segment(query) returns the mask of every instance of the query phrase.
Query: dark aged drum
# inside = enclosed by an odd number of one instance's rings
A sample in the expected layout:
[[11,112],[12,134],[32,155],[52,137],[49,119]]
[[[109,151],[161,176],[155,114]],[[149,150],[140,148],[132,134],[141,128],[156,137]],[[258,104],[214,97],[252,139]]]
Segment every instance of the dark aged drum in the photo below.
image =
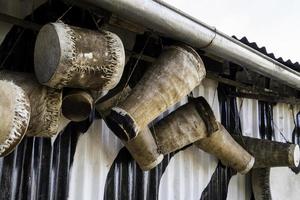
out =
[[39,82],[47,86],[60,89],[64,87],[79,88],[87,88],[97,90],[109,90],[115,87],[121,78],[124,69],[125,61],[125,51],[121,39],[115,34],[108,31],[94,31],[77,27],[70,26],[66,24],[58,22],[59,23],[50,23],[42,27],[37,37],[34,54],[35,72]]
[[266,168],[254,169],[252,172],[252,183],[253,193],[256,200],[299,200],[300,176],[300,175],[293,172],[290,168],[286,167],[275,167],[273,168]]
[[285,143],[267,140],[248,137],[243,136],[233,135],[234,139],[242,146],[252,155],[255,157],[255,162],[253,167],[256,168],[281,167],[279,166],[293,167],[297,167],[299,164],[300,155],[299,146],[295,144]]

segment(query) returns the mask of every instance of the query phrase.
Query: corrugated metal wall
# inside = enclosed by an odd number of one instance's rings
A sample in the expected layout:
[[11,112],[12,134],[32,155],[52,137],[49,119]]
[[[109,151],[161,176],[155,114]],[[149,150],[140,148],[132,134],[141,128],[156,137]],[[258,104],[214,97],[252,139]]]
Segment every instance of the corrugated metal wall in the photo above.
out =
[[[212,156],[192,146],[166,157],[163,162],[155,169],[148,172],[142,172],[135,164],[127,151],[123,149],[118,153],[121,146],[117,139],[113,136],[102,122],[98,121],[89,132],[80,138],[73,165],[73,170],[71,170],[71,184],[70,195],[71,199],[81,199],[83,194],[88,194],[89,199],[100,199],[104,196],[105,199],[251,199],[251,189],[249,175],[236,175],[231,178],[231,174],[236,174],[225,168],[218,165],[218,161]],[[262,126],[261,119],[266,121],[271,120],[276,123],[284,118],[290,126],[284,126],[282,130],[291,137],[294,126],[293,118],[288,105],[282,104],[273,107],[274,117],[267,119],[268,114],[265,103],[261,103],[256,100],[244,99],[238,98],[235,103],[235,98],[230,98],[223,94],[222,98],[224,102],[220,102],[218,98],[222,92],[217,92],[217,83],[210,80],[205,80],[201,86],[194,90],[194,96],[202,95],[207,99],[219,119],[224,116],[222,121],[238,133],[239,126],[237,120],[241,122],[241,132],[245,135],[253,137],[260,137],[260,132],[259,127]],[[93,151],[99,152],[97,156],[90,160],[86,160],[86,154],[97,155]],[[94,148],[88,141],[94,141],[98,140],[98,144],[94,144],[99,148]],[[187,101],[185,99],[176,106],[171,108],[170,111]],[[276,113],[278,109],[285,115],[279,117]],[[98,177],[96,178],[83,178],[87,172],[89,177]],[[299,108],[295,107],[294,113],[299,112]],[[107,148],[107,143],[111,144],[109,151]],[[275,131],[273,136],[277,137],[278,133]],[[100,138],[94,131],[99,132]],[[103,188],[94,189],[101,185]],[[225,88],[219,87],[219,91]],[[228,196],[227,193],[227,183],[228,185]],[[219,105],[223,106],[220,110]],[[210,184],[214,187],[209,188]],[[102,163],[100,158],[104,159]],[[81,145],[81,140],[84,141]],[[98,127],[96,130],[94,126]]]
[[60,133],[54,142],[47,138],[25,138],[13,153],[6,157],[0,159],[0,199],[6,200],[27,199],[66,199],[68,193],[70,169],[76,147],[78,135],[80,134],[81,129],[78,125],[70,124],[61,135]]
[[[25,138],[15,151],[7,157],[0,159],[0,199],[67,199],[109,199],[136,200],[145,199],[166,199],[237,200],[250,200],[252,196],[251,185],[249,175],[239,175],[231,169],[221,165],[216,158],[192,146],[187,147],[177,152],[167,155],[159,166],[148,172],[142,172],[133,160],[128,152],[114,135],[109,130],[104,122],[99,119],[95,119],[91,126],[89,121],[81,123],[72,123],[54,140],[38,138]],[[273,105],[255,100],[237,98],[227,95],[232,88],[223,85],[219,85],[214,81],[208,79],[192,92],[194,96],[204,96],[212,107],[216,116],[231,134],[240,134],[260,138],[267,138],[279,141],[294,141],[298,143],[299,138],[300,110],[300,106],[292,106],[285,104]],[[29,30],[25,31],[16,27],[10,32],[10,36],[0,48],[0,59],[9,69],[24,71],[32,71],[32,57],[31,53],[36,33]],[[65,11],[66,7],[47,7],[42,8],[34,16],[44,16],[44,9],[49,10],[49,17],[35,19],[42,23],[55,19]],[[184,99],[159,117],[162,118],[188,100]],[[89,25],[78,16],[69,14],[69,21],[77,21]],[[14,43],[19,36],[22,38],[16,47]],[[294,127],[298,118],[298,130]],[[9,53],[13,47],[14,51]],[[281,194],[286,194],[283,190]]]
[[[14,153],[5,158],[0,160],[1,188],[1,199],[64,199],[69,195],[70,199],[207,199],[248,199],[252,196],[248,175],[235,175],[231,178],[234,172],[219,165],[217,160],[213,157],[193,146],[188,147],[178,152],[166,156],[163,162],[155,169],[148,172],[142,172],[132,159],[126,149],[124,149],[116,137],[111,133],[102,120],[96,120],[85,134],[80,134],[78,125],[72,124],[54,141],[38,138],[26,138]],[[237,99],[236,104],[231,98],[220,95],[222,87],[217,90],[217,82],[206,80],[192,93],[196,96],[202,95],[207,99],[219,119],[231,129],[236,129],[237,124],[229,126],[235,118],[234,115],[238,115],[241,123],[242,134],[254,137],[260,137],[259,130],[262,125],[261,119],[265,119],[266,112],[261,113],[266,106],[256,100],[242,99]],[[274,138],[279,141],[284,140],[279,131],[291,142],[292,136],[296,114],[300,111],[300,107],[294,107],[292,112],[290,105],[278,104],[272,108],[272,116],[269,120],[273,121],[274,127]],[[186,101],[176,105],[173,109]],[[78,141],[76,145],[78,135]]]

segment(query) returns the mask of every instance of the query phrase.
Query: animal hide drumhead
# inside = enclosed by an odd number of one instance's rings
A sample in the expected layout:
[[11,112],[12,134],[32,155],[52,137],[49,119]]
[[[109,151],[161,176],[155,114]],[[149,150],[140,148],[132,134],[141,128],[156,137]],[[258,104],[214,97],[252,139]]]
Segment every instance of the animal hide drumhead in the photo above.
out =
[[300,176],[294,173],[290,168],[286,167],[275,167],[268,169],[261,168],[263,169],[257,169],[253,170],[252,175],[252,186],[255,200],[282,200],[286,199],[291,200],[299,200]]
[[16,146],[16,145],[20,143],[26,132],[29,125],[30,115],[30,105],[29,100],[23,89],[12,82],[0,80],[0,85],[0,143],[0,156],[4,156],[10,153]]

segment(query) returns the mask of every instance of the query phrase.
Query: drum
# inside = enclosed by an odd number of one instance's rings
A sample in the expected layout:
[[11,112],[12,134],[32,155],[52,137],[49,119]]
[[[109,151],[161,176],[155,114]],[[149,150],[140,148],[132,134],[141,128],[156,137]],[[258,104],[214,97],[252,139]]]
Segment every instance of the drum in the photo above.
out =
[[[163,159],[163,155],[159,151],[156,143],[151,132],[147,126],[144,130],[141,130],[138,136],[128,141],[121,140],[130,153],[137,163],[142,170],[146,171],[151,169],[158,165]],[[130,94],[131,90],[129,86],[124,89],[124,90],[110,98],[105,97],[99,101],[96,106],[96,110],[100,113],[105,121],[107,116],[110,112],[111,108],[121,102]]]
[[0,79],[12,81],[24,90],[29,99],[31,107],[30,121],[28,129],[26,133],[27,136],[32,136],[51,137],[58,134],[58,130],[61,113],[62,95],[62,91],[50,88],[39,84],[35,78],[32,74],[16,72],[2,71],[0,73]]
[[253,194],[254,194],[255,200],[281,200],[285,199],[292,200],[298,200],[299,198],[300,179],[299,175],[294,173],[290,168],[286,167],[275,167],[273,168],[261,168],[253,169],[251,174]]
[[201,139],[195,143],[198,147],[206,152],[214,155],[221,160],[223,165],[231,167],[236,170],[241,174],[245,174],[251,170],[254,164],[255,158],[248,153],[244,148],[235,141],[223,126],[219,122],[219,130],[213,133],[208,137]]
[[62,103],[62,113],[65,117],[71,121],[78,122],[83,121],[89,117],[93,109],[93,105],[94,101],[92,96],[87,91],[81,90],[76,90],[74,89],[66,94],[63,98]]
[[291,167],[295,167],[299,166],[300,153],[298,145],[294,144],[285,143],[268,140],[254,138],[248,137],[243,136],[233,135],[233,138],[242,146],[253,156],[255,157],[255,162],[253,168],[264,168],[284,166]]
[[212,132],[216,131],[218,127],[214,114],[210,107],[206,101],[202,96],[197,98],[190,98],[188,103],[180,107],[164,118],[154,125],[151,130],[156,140],[158,147],[163,154],[167,154],[173,152],[182,148],[199,140],[208,136]]
[[106,31],[94,31],[77,27],[70,26],[66,24],[58,22],[59,23],[50,23],[42,27],[37,37],[34,54],[35,72],[39,82],[47,86],[60,89],[64,87],[77,88],[87,88],[95,90],[109,90],[115,87],[119,82],[123,72],[125,63],[125,51],[121,39],[113,33]]
[[127,98],[117,106],[113,107],[107,119],[108,125],[110,128],[121,140],[126,141],[130,140],[136,137],[140,131],[147,127],[149,123],[173,105],[179,101],[194,89],[202,80],[205,76],[206,73],[204,65],[199,55],[191,47],[185,46],[171,46],[164,49],[160,56],[146,72]]
[[16,146],[16,145],[20,143],[26,132],[29,125],[30,117],[30,105],[29,100],[24,90],[13,82],[10,81],[0,80],[0,124],[0,156],[5,156],[12,152]]

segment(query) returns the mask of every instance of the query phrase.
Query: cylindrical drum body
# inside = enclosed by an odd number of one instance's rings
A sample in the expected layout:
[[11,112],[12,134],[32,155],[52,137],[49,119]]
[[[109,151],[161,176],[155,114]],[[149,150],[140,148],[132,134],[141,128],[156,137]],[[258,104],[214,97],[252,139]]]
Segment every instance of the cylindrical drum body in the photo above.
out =
[[30,121],[28,129],[26,133],[27,136],[36,136],[49,137],[53,136],[57,134],[59,121],[61,113],[62,95],[61,90],[58,90],[41,85],[37,82],[33,74],[16,72],[2,71],[0,74],[0,79],[12,81],[24,90],[29,99],[31,108],[31,112]]
[[119,81],[122,75],[125,63],[125,51],[122,42],[118,36],[113,33],[106,31],[94,31],[77,27],[70,26],[63,23],[51,23],[42,27],[37,37],[34,54],[35,72],[39,82],[50,87],[61,89],[62,87],[79,88],[86,88],[96,90],[109,90],[115,87]]
[[233,135],[233,138],[251,154],[251,155],[255,157],[255,162],[253,168],[262,168],[286,166],[289,167],[297,167],[299,164],[300,154],[298,145],[267,140],[248,137],[243,136]]
[[94,102],[93,98],[89,92],[83,90],[75,89],[71,91],[70,91],[63,97],[62,106],[62,113],[65,117],[71,121],[79,122],[84,120],[88,118],[90,115],[92,111],[93,107],[93,102]]
[[163,159],[163,156],[159,151],[151,132],[148,127],[147,127],[138,134],[138,136],[133,139],[129,141],[123,141],[123,142],[125,146],[131,154],[132,156],[136,161],[142,170],[146,171],[151,169],[158,165]]
[[[159,151],[152,134],[148,127],[147,127],[139,133],[138,136],[131,140],[127,141],[121,141],[125,146],[142,170],[146,171],[151,169],[158,165],[163,159],[163,155]],[[123,101],[131,92],[131,89],[128,85],[125,89],[120,92],[109,98],[101,100],[96,106],[97,111],[99,112],[105,121],[108,114],[109,114],[112,107],[117,105]]]
[[253,156],[252,156],[235,141],[223,126],[219,122],[219,130],[211,134],[209,137],[201,139],[195,143],[198,147],[206,152],[210,153],[214,155],[226,166],[232,167],[234,169],[243,174],[247,173],[253,166],[255,160]]
[[187,145],[191,144],[203,138],[208,136],[207,128],[205,123],[201,116],[201,114],[197,104],[201,104],[201,102],[196,100],[201,98],[201,97],[193,100],[182,106],[161,120],[153,126],[152,131],[153,134],[159,149],[163,154],[167,154],[180,149]]
[[29,124],[30,118],[30,105],[29,100],[23,89],[12,82],[3,80],[0,80],[0,124],[0,156],[4,156],[8,155],[12,151],[13,151],[16,145],[20,143],[26,132]]
[[192,48],[185,46],[171,46],[164,49],[162,53],[159,57],[146,72],[142,78],[132,91],[130,95],[121,103],[117,106],[113,108],[109,116],[109,126],[117,136],[124,140],[131,140],[152,121],[171,106],[179,101],[197,86],[205,76],[206,72],[202,61],[200,57]]

